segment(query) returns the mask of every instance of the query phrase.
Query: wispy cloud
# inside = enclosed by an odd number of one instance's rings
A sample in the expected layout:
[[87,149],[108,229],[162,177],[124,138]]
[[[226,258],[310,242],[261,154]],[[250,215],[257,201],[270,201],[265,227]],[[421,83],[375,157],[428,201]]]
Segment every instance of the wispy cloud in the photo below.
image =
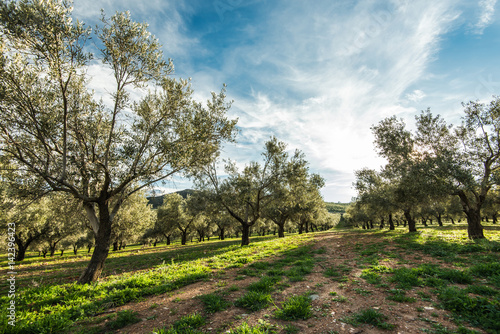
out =
[[339,187],[337,180],[328,180],[323,192],[327,198],[348,200],[354,194],[350,188],[354,170],[366,166],[377,168],[384,162],[373,152],[373,140],[370,127],[383,117],[395,114],[403,115],[413,113],[415,109],[402,106],[401,100],[410,97],[417,99],[425,96],[421,91],[405,94],[409,87],[422,77],[439,48],[439,41],[457,15],[449,2],[444,1],[437,5],[429,2],[396,2],[389,6],[380,6],[372,1],[360,1],[356,6],[346,8],[323,3],[317,6],[297,5],[272,13],[273,20],[263,27],[256,46],[251,48],[244,46],[231,50],[231,63],[237,63],[249,72],[247,76],[252,78],[254,92],[252,96],[235,98],[235,107],[241,110],[240,124],[243,138],[250,137],[248,145],[255,141],[254,150],[260,150],[262,139],[273,133],[289,144],[290,148],[298,148],[305,152],[312,166],[322,174],[341,177],[344,187]]
[[188,36],[185,18],[192,14],[194,10],[183,1],[165,0],[138,1],[133,0],[94,0],[91,5],[85,1],[74,1],[74,13],[76,17],[85,22],[91,26],[98,24],[98,20],[101,16],[101,9],[104,11],[105,15],[109,17],[120,11],[130,11],[133,20],[147,23],[155,36],[162,43],[166,57],[177,59],[184,59],[189,52],[193,52],[198,46],[198,41],[193,37]]
[[480,0],[479,3],[480,10],[481,10],[478,22],[476,24],[474,27],[474,32],[477,34],[482,34],[485,28],[490,25],[493,21],[495,12],[495,7],[497,0]]
[[426,95],[422,90],[414,90],[413,92],[406,95],[406,99],[413,102],[418,102],[422,100]]

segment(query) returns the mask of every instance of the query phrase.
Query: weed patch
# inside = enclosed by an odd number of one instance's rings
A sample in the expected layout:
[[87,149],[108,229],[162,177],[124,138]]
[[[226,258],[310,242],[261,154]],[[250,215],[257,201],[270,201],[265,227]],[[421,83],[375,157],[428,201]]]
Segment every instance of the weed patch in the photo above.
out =
[[498,331],[500,328],[500,298],[496,298],[492,300],[482,297],[471,297],[468,293],[467,289],[461,289],[454,287],[450,287],[439,290],[438,297],[444,309],[451,311],[457,318],[465,320],[475,326],[490,330]]
[[258,281],[249,285],[247,289],[250,291],[260,292],[265,293],[269,293],[273,291],[276,284],[280,281],[280,277],[274,276],[268,276],[262,278]]
[[483,296],[498,296],[500,293],[499,291],[495,289],[488,286],[482,285],[472,285],[467,287],[467,292]]
[[257,325],[253,326],[250,326],[247,322],[243,322],[241,325],[236,328],[229,331],[230,334],[273,334],[278,332],[278,328],[276,326],[269,323],[265,321],[260,319]]
[[131,324],[132,324],[136,323],[142,320],[137,316],[140,315],[136,312],[129,310],[124,310],[118,312],[115,319],[109,322],[108,322],[107,326],[112,329],[119,329]]
[[279,319],[286,320],[296,320],[301,319],[306,320],[312,316],[311,303],[310,298],[306,295],[301,295],[297,296],[293,296],[288,299],[283,303],[282,308],[275,311],[275,317]]
[[390,300],[402,303],[412,303],[416,301],[416,299],[411,297],[406,296],[406,291],[405,291],[401,289],[392,289],[388,291],[390,294],[391,295],[386,298],[389,300]]
[[423,282],[421,278],[419,278],[418,271],[412,268],[411,269],[407,268],[398,268],[393,271],[393,275],[390,280],[391,282],[396,283],[396,286],[400,289],[410,289],[414,287],[421,286]]
[[493,262],[491,263],[482,263],[474,265],[469,269],[470,273],[475,276],[483,278],[489,278],[500,275],[500,263],[498,262]]
[[370,269],[364,269],[360,277],[366,280],[368,283],[373,284],[377,284],[381,283],[382,278],[380,274],[380,273],[377,272]]
[[264,308],[268,307],[272,301],[270,294],[264,292],[254,291],[249,291],[240,298],[236,300],[235,305],[252,311],[257,311]]
[[224,299],[221,295],[217,294],[213,293],[215,294],[208,294],[200,296],[200,298],[204,305],[205,311],[208,313],[213,313],[225,310],[226,309],[230,306],[230,303]]
[[388,330],[392,329],[396,326],[385,321],[389,318],[388,317],[376,310],[371,308],[365,309],[356,313],[351,316],[342,318],[341,321],[348,323],[354,326],[358,326],[363,324],[367,324],[375,326],[382,329]]
[[152,334],[202,334],[203,332],[197,329],[205,324],[205,318],[195,312],[194,314],[189,315],[182,317],[178,320],[174,322],[174,323],[170,328],[166,328],[158,330],[154,330]]

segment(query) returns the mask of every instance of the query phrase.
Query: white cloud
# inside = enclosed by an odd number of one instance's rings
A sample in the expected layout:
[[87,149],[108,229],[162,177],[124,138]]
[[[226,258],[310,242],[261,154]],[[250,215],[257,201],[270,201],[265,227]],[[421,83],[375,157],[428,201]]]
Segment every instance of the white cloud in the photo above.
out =
[[419,90],[414,90],[413,92],[406,95],[406,99],[412,102],[420,102],[426,95],[423,91]]
[[474,28],[474,32],[477,34],[482,34],[485,28],[490,25],[493,21],[495,12],[495,7],[497,0],[480,0],[479,2],[479,6],[481,11],[479,19]]

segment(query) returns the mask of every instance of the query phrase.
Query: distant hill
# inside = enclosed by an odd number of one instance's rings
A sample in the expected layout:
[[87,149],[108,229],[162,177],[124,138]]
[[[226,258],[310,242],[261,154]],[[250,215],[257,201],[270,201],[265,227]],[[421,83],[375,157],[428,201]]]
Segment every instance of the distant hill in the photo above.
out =
[[346,209],[349,204],[350,203],[341,203],[325,202],[326,206],[326,209],[331,213],[345,213]]
[[[164,196],[166,195],[159,195],[161,196],[147,197],[148,201],[148,204],[150,204],[154,207],[152,208],[155,209],[159,207],[163,204]],[[180,195],[184,198],[185,198],[195,192],[195,190],[189,189],[185,189],[183,190],[175,192]]]

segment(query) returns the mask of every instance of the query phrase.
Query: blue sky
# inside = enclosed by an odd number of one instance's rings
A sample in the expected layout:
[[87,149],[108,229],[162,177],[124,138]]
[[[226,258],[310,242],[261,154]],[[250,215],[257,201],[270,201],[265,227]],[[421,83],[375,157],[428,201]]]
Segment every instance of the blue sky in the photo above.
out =
[[[88,24],[96,24],[102,8],[109,16],[117,11],[129,10],[134,20],[149,23],[151,32],[160,40],[166,57],[172,58],[175,66],[175,76],[192,79],[196,99],[206,101],[212,91],[219,91],[223,83],[227,84],[228,99],[235,100],[229,116],[239,118],[240,133],[236,145],[226,145],[222,156],[237,161],[241,166],[250,161],[259,160],[265,141],[273,135],[287,143],[290,150],[301,149],[306,155],[312,172],[320,173],[327,181],[322,191],[325,201],[348,202],[355,193],[352,188],[355,170],[367,167],[378,169],[385,162],[375,154],[370,127],[385,117],[395,115],[404,119],[411,125],[415,115],[429,107],[435,114],[440,114],[450,123],[459,124],[462,111],[461,103],[473,100],[489,101],[493,95],[500,95],[500,24],[497,0],[430,1],[422,0],[379,1],[375,0],[348,1],[238,0],[153,0],[149,1],[113,0],[82,1],[74,0],[74,15]],[[96,64],[89,72],[94,78],[96,90],[105,89],[110,79]],[[190,186],[189,181],[177,178],[165,186],[179,190]]]

